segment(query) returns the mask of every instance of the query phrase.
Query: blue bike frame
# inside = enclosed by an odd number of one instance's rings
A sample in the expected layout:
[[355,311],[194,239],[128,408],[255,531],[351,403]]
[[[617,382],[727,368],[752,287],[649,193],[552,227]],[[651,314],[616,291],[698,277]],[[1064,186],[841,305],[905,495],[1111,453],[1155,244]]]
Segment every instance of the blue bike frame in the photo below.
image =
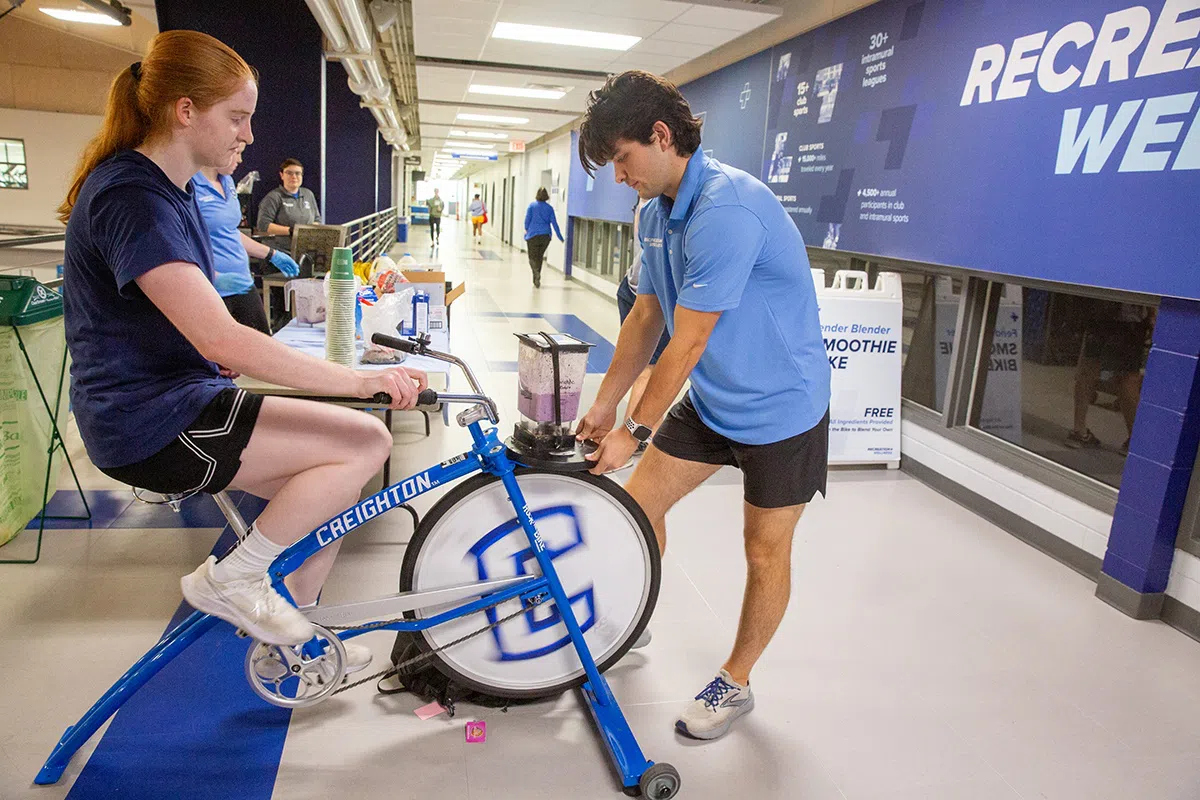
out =
[[[556,605],[587,676],[581,691],[625,788],[636,787],[642,774],[653,764],[645,758],[605,679],[599,672],[569,600],[514,474],[518,465],[510,459],[493,426],[485,430],[478,420],[467,425],[474,444],[470,451],[423,472],[394,483],[334,517],[291,546],[272,563],[269,574],[276,589],[293,603],[283,579],[318,551],[330,545],[369,520],[439,486],[482,471],[500,478],[534,553],[542,574],[429,618],[401,621],[370,629],[421,631],[474,613],[515,597],[527,598],[548,592]],[[73,755],[132,695],[181,652],[197,640],[219,620],[197,610],[170,631],[136,663],[61,738],[34,781],[38,784],[57,783]],[[303,647],[309,658],[320,654],[323,649],[315,637]],[[340,638],[349,638],[369,631],[348,631]]]

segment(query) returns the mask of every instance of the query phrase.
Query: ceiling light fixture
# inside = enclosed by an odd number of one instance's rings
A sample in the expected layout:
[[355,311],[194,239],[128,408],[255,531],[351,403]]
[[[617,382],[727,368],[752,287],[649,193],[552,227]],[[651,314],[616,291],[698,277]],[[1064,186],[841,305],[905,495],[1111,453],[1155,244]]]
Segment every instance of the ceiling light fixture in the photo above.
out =
[[477,122],[488,122],[500,124],[525,125],[531,121],[527,118],[467,113],[458,113],[455,119]]
[[498,22],[492,33],[493,38],[621,51],[627,51],[642,39],[636,36],[545,26]]
[[38,9],[48,15],[61,21],[68,22],[114,26],[119,26],[123,23],[104,13],[72,9],[54,8],[43,8]]
[[557,100],[565,96],[566,91],[555,89],[549,89],[471,84],[469,88],[469,92],[478,94],[536,99]]
[[507,139],[509,135],[505,133],[495,132],[473,131],[451,130],[449,134],[450,137],[465,138],[492,139]]

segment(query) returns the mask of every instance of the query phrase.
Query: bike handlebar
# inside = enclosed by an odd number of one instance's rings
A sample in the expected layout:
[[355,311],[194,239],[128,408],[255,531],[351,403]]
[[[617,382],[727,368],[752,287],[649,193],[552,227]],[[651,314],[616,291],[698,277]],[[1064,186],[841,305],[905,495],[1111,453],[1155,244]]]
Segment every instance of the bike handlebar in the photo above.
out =
[[[429,406],[438,404],[438,394],[435,390],[429,389],[425,389],[419,393],[417,400],[416,405],[421,406]],[[392,402],[392,396],[384,392],[379,392],[372,396],[370,400],[381,405],[390,405]]]
[[375,333],[372,337],[372,343],[387,347],[407,353],[414,354],[420,354],[426,343],[402,339],[395,337],[379,333]]

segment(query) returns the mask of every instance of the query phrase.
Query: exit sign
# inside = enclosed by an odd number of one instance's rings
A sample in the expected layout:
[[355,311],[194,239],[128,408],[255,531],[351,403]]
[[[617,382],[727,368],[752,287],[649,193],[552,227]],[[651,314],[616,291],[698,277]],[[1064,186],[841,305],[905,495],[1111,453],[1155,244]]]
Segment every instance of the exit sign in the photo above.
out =
[[525,152],[525,142],[522,140],[510,140],[509,147],[510,152],[519,153]]

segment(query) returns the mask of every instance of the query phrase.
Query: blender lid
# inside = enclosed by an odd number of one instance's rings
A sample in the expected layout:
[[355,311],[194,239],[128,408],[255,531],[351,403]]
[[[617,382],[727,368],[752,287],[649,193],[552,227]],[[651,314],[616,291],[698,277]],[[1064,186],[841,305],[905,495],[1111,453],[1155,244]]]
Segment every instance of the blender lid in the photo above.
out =
[[542,352],[550,352],[552,348],[545,338],[547,337],[555,343],[559,352],[572,353],[586,353],[594,344],[585,342],[567,334],[558,333],[550,334],[537,333],[539,334],[518,333],[515,334],[522,344],[533,347]]

